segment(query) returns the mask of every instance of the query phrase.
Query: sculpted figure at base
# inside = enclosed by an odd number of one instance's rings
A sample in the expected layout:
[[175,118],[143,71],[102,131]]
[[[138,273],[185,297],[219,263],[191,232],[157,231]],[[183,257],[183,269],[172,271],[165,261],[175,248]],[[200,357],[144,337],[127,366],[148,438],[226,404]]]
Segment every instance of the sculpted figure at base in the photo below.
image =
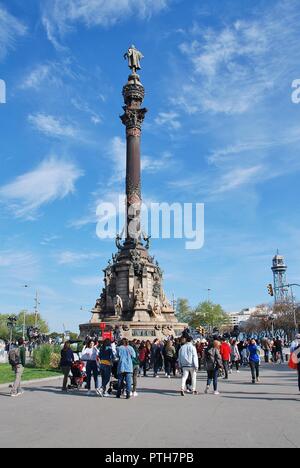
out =
[[121,317],[123,310],[123,303],[122,298],[118,295],[117,295],[114,300],[115,315]]
[[144,293],[142,289],[138,289],[136,290],[135,299],[135,308],[139,308],[146,305],[145,304]]

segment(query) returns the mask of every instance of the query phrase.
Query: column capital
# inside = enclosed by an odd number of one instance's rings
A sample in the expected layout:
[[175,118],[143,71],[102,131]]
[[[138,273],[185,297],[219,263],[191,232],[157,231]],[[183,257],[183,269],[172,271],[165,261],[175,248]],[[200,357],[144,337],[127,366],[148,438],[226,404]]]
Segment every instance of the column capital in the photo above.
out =
[[[141,131],[142,127],[142,124],[145,118],[146,112],[147,114],[147,109],[131,108],[124,106],[125,113],[121,116],[120,116],[122,123],[126,126],[127,130],[127,132],[131,129],[135,129]],[[137,134],[133,136],[138,136]]]

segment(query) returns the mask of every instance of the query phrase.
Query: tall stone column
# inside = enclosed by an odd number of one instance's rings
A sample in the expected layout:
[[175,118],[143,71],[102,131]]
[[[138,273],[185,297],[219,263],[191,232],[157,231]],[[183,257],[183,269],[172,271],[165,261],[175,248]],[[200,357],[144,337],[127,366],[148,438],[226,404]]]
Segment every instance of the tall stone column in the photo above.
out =
[[122,122],[126,128],[127,151],[126,162],[126,195],[127,199],[126,244],[135,245],[141,240],[141,205],[142,201],[141,188],[141,136],[142,124],[144,120],[147,109],[141,107],[144,99],[145,93],[144,87],[141,83],[138,75],[134,73],[129,76],[127,84],[123,87],[123,94],[125,105],[123,108],[125,112],[121,117]]

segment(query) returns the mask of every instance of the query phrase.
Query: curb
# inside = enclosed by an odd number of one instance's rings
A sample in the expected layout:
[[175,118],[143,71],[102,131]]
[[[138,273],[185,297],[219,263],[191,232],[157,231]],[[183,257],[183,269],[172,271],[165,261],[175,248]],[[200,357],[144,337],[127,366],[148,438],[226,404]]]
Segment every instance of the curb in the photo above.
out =
[[[57,377],[51,377],[42,379],[38,379],[27,381],[22,381],[22,387],[23,387],[37,383],[45,383],[61,379],[63,377],[58,375]],[[13,382],[8,382],[10,383],[2,384],[0,385],[0,389],[10,388],[9,387],[9,385],[13,384]]]

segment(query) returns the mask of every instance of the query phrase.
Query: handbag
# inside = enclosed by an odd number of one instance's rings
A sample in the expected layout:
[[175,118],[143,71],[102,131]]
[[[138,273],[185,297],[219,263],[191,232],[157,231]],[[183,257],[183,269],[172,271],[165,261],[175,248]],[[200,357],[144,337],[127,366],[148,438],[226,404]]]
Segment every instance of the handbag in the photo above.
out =
[[293,355],[291,355],[290,358],[289,362],[288,367],[293,370],[298,370],[298,364],[295,363],[293,359]]

